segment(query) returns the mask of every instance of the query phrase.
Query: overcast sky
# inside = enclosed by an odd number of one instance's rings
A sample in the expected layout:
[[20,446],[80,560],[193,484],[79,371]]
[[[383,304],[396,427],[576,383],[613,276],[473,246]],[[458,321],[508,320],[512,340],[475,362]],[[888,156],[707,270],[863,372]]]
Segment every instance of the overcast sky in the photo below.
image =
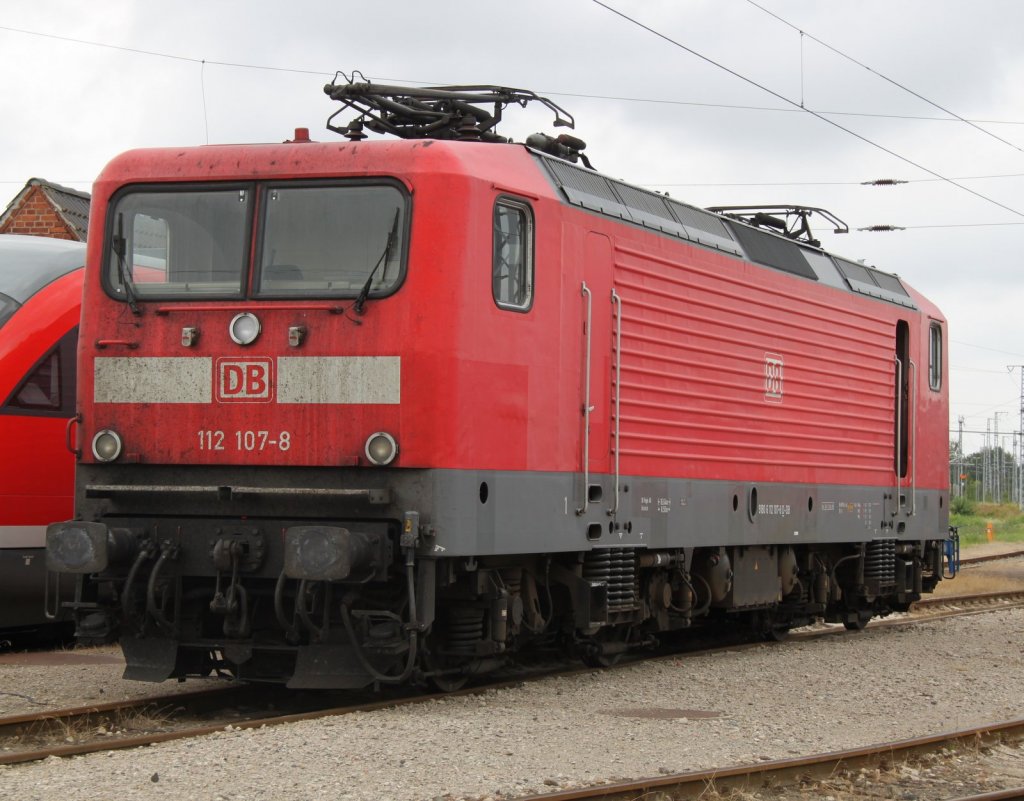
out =
[[[41,0],[0,6],[0,209],[33,176],[85,190],[109,158],[135,147],[285,140],[301,125],[316,139],[336,138],[323,127],[334,107],[321,89],[337,70],[358,70],[376,82],[501,84],[544,93],[571,113],[596,169],[701,206],[791,203],[826,208],[848,223],[852,233],[838,237],[826,226],[818,232],[826,249],[899,274],[940,306],[949,320],[951,347],[951,429],[962,415],[967,431],[984,431],[990,422],[1006,433],[1019,428],[1021,375],[1024,353],[1024,282],[1020,277],[1024,217],[1024,4],[1015,0],[860,0],[853,2],[743,0],[606,0],[607,4],[662,35],[644,29],[591,0],[434,0],[393,0],[378,3],[185,0],[163,4],[115,0],[93,3]],[[550,130],[550,114],[511,110],[500,133],[521,140],[536,130]],[[896,187],[866,187],[860,183],[883,177],[910,181]],[[855,229],[880,224],[906,227],[902,232],[866,233]],[[967,452],[980,448],[984,436],[966,434]]]

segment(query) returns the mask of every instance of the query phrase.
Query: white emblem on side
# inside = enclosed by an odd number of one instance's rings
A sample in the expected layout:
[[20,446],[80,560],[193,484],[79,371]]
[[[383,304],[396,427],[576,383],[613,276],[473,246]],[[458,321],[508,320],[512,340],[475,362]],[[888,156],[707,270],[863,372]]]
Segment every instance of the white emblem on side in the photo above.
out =
[[765,353],[764,382],[765,402],[781,403],[783,399],[783,358],[781,354]]

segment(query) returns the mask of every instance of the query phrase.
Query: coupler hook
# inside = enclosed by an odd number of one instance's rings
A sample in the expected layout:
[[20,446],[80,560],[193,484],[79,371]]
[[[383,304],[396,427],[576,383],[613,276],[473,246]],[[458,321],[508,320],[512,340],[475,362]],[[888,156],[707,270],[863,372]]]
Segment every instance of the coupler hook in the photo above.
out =
[[163,593],[159,604],[157,600],[157,588],[161,571],[167,561],[176,559],[179,551],[178,546],[165,542],[161,549],[161,553],[149,577],[146,595],[146,611],[157,623],[158,627],[165,630],[173,631],[175,623],[167,618],[164,611],[167,601],[167,595]]

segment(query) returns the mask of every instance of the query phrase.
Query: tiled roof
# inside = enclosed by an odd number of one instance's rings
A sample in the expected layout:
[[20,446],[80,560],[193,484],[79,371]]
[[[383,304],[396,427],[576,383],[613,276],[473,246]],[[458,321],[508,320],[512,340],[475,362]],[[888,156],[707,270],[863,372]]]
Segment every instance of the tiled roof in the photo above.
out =
[[75,231],[81,241],[85,241],[87,237],[90,206],[90,194],[39,179],[31,179],[30,183],[37,181],[58,212],[71,229]]
[[90,203],[90,194],[37,178],[31,178],[24,187],[0,215],[0,225],[17,209],[22,199],[35,187],[39,187],[62,220],[81,242],[87,239]]

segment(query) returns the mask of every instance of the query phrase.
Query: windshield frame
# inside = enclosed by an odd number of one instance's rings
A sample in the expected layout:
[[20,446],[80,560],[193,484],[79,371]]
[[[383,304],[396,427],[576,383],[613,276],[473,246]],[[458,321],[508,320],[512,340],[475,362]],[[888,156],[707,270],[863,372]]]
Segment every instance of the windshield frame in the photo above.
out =
[[[285,300],[300,301],[356,299],[363,286],[332,292],[315,291],[260,292],[260,273],[266,235],[266,217],[269,192],[275,189],[327,188],[332,187],[386,187],[397,191],[399,200],[398,253],[387,260],[390,265],[398,261],[398,272],[390,286],[383,290],[375,288],[367,296],[374,300],[392,295],[404,284],[408,268],[412,210],[411,191],[402,181],[387,176],[354,178],[334,177],[320,179],[188,182],[176,183],[169,182],[126,184],[112,194],[107,205],[101,265],[101,286],[108,297],[126,304],[143,304],[168,301],[187,302],[254,300],[262,301]],[[138,292],[139,282],[135,281],[126,291],[117,263],[118,256],[113,249],[118,230],[118,219],[125,198],[134,194],[243,191],[249,192],[246,204],[240,287],[238,292],[163,292],[148,294]],[[131,275],[133,254],[125,253],[126,266]],[[383,237],[380,243],[381,253],[387,242]]]
[[[117,189],[108,202],[102,258],[101,276],[102,285],[107,295],[116,300],[130,304],[168,301],[238,300],[245,298],[247,293],[253,221],[256,204],[254,200],[258,191],[258,183],[251,181],[230,181],[226,182],[198,182],[130,184]],[[130,287],[126,289],[117,264],[118,256],[114,250],[114,242],[118,232],[118,218],[122,211],[120,207],[124,200],[132,195],[145,194],[178,194],[208,192],[248,192],[242,242],[242,262],[239,266],[240,279],[238,291],[228,292],[162,292],[150,294],[139,294],[138,289],[140,282],[133,280]],[[144,266],[127,263],[130,259],[134,262],[134,255],[126,252],[124,256],[126,269],[131,277],[135,266]]]
[[[373,187],[383,187],[396,191],[399,199],[398,250],[387,262],[392,265],[397,260],[398,271],[390,285],[383,289],[376,288],[369,291],[367,298],[375,300],[393,295],[404,283],[407,274],[411,221],[411,195],[404,183],[395,179],[381,176],[366,178],[331,178],[311,180],[279,180],[260,182],[258,225],[251,271],[248,297],[260,300],[285,300],[354,299],[360,296],[364,281],[360,281],[358,285],[335,291],[300,290],[284,291],[264,290],[262,286],[263,257],[266,249],[268,232],[267,217],[270,208],[269,193],[278,189],[317,189]],[[388,237],[382,237],[369,242],[372,253],[382,255],[388,242]],[[368,271],[375,268],[372,261],[367,266]],[[378,274],[383,274],[383,270],[378,269]]]

